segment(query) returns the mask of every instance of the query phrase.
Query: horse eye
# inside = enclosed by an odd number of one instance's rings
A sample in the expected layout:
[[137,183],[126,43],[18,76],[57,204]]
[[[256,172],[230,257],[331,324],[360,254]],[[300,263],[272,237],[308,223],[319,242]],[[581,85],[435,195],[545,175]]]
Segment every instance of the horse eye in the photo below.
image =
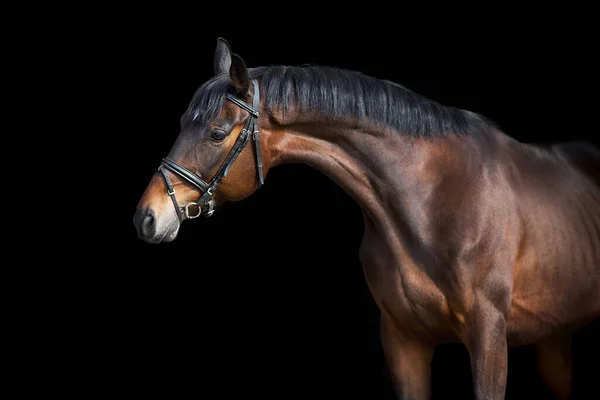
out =
[[227,135],[224,131],[220,130],[215,130],[211,132],[210,136],[211,140],[219,142],[223,140],[224,140]]

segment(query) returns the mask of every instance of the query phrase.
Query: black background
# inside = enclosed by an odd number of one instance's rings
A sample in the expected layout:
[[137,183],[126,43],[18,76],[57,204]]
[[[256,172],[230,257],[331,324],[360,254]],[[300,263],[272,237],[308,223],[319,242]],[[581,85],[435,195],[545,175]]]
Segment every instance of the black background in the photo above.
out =
[[[104,96],[101,140],[118,154],[108,154],[105,166],[118,157],[121,164],[106,175],[110,179],[119,178],[119,194],[102,200],[103,206],[116,211],[117,222],[107,227],[93,255],[104,263],[86,272],[86,280],[96,293],[87,313],[93,350],[86,358],[102,366],[86,392],[101,390],[139,397],[264,398],[331,398],[394,399],[391,384],[379,342],[379,313],[367,289],[357,255],[363,226],[360,208],[341,189],[317,171],[302,165],[279,166],[267,175],[266,185],[245,201],[225,206],[211,218],[185,222],[175,243],[148,245],[138,239],[132,222],[135,207],[151,177],[178,135],[179,119],[196,89],[212,74],[214,50],[218,36],[224,37],[249,66],[280,64],[319,64],[353,69],[383,79],[392,80],[441,103],[481,113],[497,123],[508,134],[524,142],[587,139],[598,143],[596,29],[587,23],[585,10],[572,17],[564,15],[492,20],[487,17],[440,25],[420,14],[381,19],[384,9],[374,16],[326,17],[289,20],[286,12],[267,17],[263,8],[246,10],[226,17],[196,10],[182,10],[172,18],[162,15],[160,9],[111,14],[99,27],[93,41],[99,50],[89,54],[100,75],[89,79]],[[443,345],[436,350],[433,362],[433,398],[472,398],[469,356],[462,345]],[[550,398],[537,373],[533,349],[527,347],[509,350],[508,399]],[[575,390],[580,398],[598,398],[598,352],[593,342],[599,331],[597,324],[577,334],[575,342]]]

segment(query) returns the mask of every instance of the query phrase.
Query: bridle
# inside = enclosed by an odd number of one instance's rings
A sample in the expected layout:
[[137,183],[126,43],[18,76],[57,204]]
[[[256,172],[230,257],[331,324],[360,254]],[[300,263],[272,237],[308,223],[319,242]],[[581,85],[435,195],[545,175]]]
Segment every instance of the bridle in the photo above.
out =
[[[260,146],[258,123],[260,94],[257,80],[252,80],[254,88],[253,103],[252,107],[247,104],[243,101],[227,93],[227,99],[243,109],[249,112],[250,116],[244,127],[240,133],[235,143],[213,178],[207,183],[199,176],[168,158],[163,158],[158,169],[162,174],[167,185],[168,193],[172,200],[180,222],[182,221],[184,216],[189,219],[196,218],[200,216],[210,217],[214,212],[215,202],[212,196],[220,182],[227,174],[234,161],[244,148],[252,135],[255,145],[256,159],[259,182],[259,187],[264,184]],[[175,191],[172,183],[166,171],[166,169],[176,174],[199,189],[201,193],[200,198],[195,202],[190,202],[184,207],[179,207],[175,195]],[[196,206],[198,210],[196,214],[190,213],[190,206]]]

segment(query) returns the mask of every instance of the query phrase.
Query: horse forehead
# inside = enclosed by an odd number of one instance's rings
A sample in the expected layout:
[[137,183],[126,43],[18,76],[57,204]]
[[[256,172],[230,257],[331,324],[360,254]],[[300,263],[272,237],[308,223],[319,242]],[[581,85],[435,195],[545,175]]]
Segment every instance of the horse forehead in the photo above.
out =
[[191,129],[206,129],[216,125],[221,125],[232,121],[235,124],[242,123],[245,119],[246,112],[239,107],[229,101],[225,101],[222,107],[211,120],[204,123],[202,123],[202,116],[210,112],[209,110],[201,110],[199,109],[189,110],[182,116],[181,120],[182,126],[187,126]]
[[217,121],[231,121],[235,125],[243,123],[248,119],[250,115],[249,113],[233,103],[229,101],[225,101],[222,109],[220,114],[214,119]]

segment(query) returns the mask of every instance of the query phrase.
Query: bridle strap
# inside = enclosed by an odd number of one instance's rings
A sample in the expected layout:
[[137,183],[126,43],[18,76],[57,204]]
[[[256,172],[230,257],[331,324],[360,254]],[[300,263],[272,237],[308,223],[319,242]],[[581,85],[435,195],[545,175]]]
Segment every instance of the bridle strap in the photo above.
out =
[[[214,203],[212,196],[216,188],[222,179],[227,176],[230,168],[235,160],[244,148],[251,136],[255,144],[257,170],[260,188],[264,183],[258,124],[260,100],[260,94],[257,80],[252,80],[254,88],[253,101],[252,107],[247,104],[243,101],[227,93],[227,99],[243,109],[249,112],[250,117],[244,126],[230,151],[221,165],[219,169],[209,183],[208,183],[191,171],[179,165],[169,158],[163,158],[159,169],[166,181],[169,195],[172,199],[181,222],[182,218],[182,209],[188,218],[194,218],[202,214],[202,205],[208,206],[209,210],[206,215],[210,216],[213,212]],[[187,181],[196,187],[201,191],[202,195],[196,203],[191,203],[182,208],[178,206],[175,196],[175,192],[172,184],[165,170],[165,168],[171,171]],[[197,215],[193,216],[188,215],[188,207],[192,204],[196,204],[200,210]]]
[[260,139],[258,135],[259,133],[257,126],[256,128],[253,132],[253,138],[255,145],[255,149],[257,160],[257,168],[259,180],[259,187],[261,187],[264,183],[264,179],[262,163],[260,148]]
[[162,158],[162,165],[186,180],[190,183],[195,186],[203,192],[204,192],[210,187],[207,183],[194,173],[179,165],[173,161],[168,158]]
[[176,199],[175,196],[175,191],[172,183],[163,165],[161,165],[158,170],[160,171],[164,178],[167,185],[168,193],[168,194],[171,199],[173,203],[179,219],[181,222],[182,218],[182,211],[178,204]]
[[[237,105],[241,108],[249,112],[253,117],[257,118],[259,117],[259,113],[257,107],[256,109],[256,104],[253,104],[254,108],[249,106],[244,102],[242,101],[230,94],[227,94],[227,99],[233,102],[233,103]],[[256,81],[253,81],[254,85],[254,89],[257,90],[257,88]]]
[[[233,156],[234,160],[245,146],[250,135],[252,136],[255,144],[257,170],[259,181],[259,188],[264,184],[264,180],[262,164],[262,159],[260,149],[260,142],[258,126],[258,122],[260,102],[260,95],[258,83],[255,79],[252,82],[254,87],[253,102],[252,108],[244,102],[229,94],[227,95],[227,99],[250,113],[251,117],[250,117],[240,135],[244,134],[243,143],[239,151]],[[233,162],[231,159],[231,162],[225,166],[225,169],[223,177],[227,175],[227,173]]]
[[259,181],[259,187],[261,187],[264,183],[263,169],[262,164],[262,160],[260,148],[260,142],[258,124],[258,112],[260,105],[260,96],[258,84],[256,80],[253,80],[254,88],[253,104],[253,108],[256,110],[256,114],[255,118],[252,118],[252,134],[255,145],[256,160],[257,170]]

